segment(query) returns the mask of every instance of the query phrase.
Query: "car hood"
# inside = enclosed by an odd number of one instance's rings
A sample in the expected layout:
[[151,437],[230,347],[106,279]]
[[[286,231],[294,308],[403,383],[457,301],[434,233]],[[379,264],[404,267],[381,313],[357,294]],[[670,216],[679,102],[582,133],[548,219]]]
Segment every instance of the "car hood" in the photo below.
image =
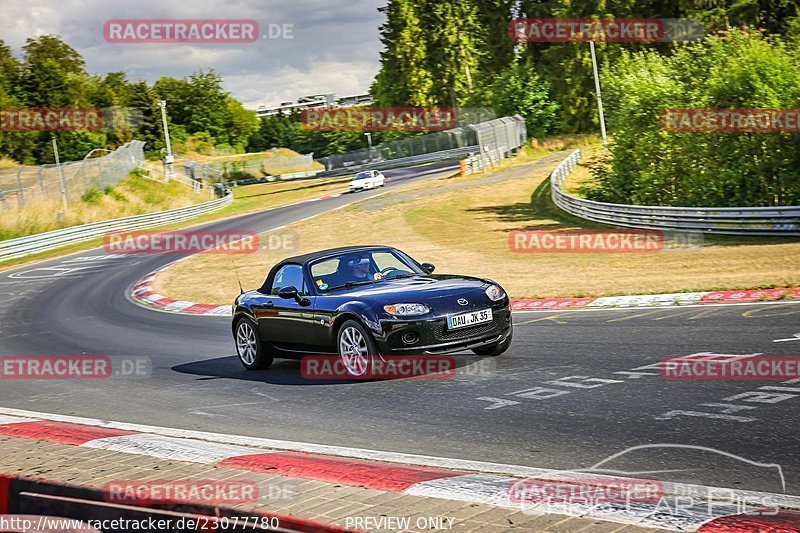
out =
[[[425,303],[434,309],[443,311],[462,310],[466,311],[479,307],[486,307],[490,302],[484,291],[490,282],[483,279],[465,276],[449,275],[420,275],[412,278],[388,280],[371,285],[353,287],[349,289],[340,289],[329,293],[348,300],[360,300],[378,305],[384,305],[396,303]],[[468,303],[462,306],[456,302],[461,298],[466,299]]]

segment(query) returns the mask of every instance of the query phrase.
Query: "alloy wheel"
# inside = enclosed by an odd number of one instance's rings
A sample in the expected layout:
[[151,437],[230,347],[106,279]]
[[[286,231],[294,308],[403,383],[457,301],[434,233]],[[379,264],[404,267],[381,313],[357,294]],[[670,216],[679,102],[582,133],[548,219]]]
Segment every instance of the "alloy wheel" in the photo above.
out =
[[367,371],[370,358],[366,340],[358,329],[354,327],[346,327],[341,333],[339,341],[339,353],[346,370],[351,375],[357,377],[363,376]]
[[249,366],[254,364],[256,358],[257,350],[256,338],[254,330],[248,322],[242,319],[237,328],[236,342],[238,355],[244,364]]

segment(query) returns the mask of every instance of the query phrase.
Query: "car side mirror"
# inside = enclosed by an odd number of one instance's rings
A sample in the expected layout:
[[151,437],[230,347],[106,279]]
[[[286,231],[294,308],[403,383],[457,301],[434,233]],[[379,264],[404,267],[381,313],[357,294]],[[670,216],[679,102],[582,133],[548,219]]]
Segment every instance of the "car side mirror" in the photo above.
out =
[[428,274],[433,273],[435,269],[435,265],[431,263],[426,262],[421,264],[421,266]]
[[296,287],[292,286],[286,286],[280,288],[277,294],[279,298],[286,299],[297,299],[298,295],[298,291]]

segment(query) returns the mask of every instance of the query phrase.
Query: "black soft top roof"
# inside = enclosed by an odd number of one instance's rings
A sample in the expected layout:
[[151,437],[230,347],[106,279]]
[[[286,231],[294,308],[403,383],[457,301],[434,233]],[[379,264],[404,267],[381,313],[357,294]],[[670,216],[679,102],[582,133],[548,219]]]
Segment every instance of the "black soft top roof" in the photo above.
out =
[[368,245],[364,246],[349,246],[334,248],[313,252],[284,259],[279,264],[281,265],[287,263],[305,264],[310,261],[324,257],[344,253],[371,250],[392,248],[391,246],[379,245]]
[[284,259],[272,267],[259,291],[263,293],[268,294],[272,285],[272,282],[279,268],[286,264],[297,264],[304,265],[311,261],[328,256],[334,256],[341,253],[383,249],[393,249],[392,247],[383,245],[363,245],[361,246],[349,246],[327,249],[287,258]]

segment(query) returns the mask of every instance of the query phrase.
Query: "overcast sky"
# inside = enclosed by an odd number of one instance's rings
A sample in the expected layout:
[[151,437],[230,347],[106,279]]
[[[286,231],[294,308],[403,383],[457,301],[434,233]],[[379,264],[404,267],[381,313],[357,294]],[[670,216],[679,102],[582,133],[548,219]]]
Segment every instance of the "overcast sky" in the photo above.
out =
[[[341,96],[366,92],[379,67],[380,46],[378,28],[385,18],[376,9],[385,4],[384,0],[20,0],[0,0],[0,37],[19,55],[26,38],[43,34],[57,34],[82,55],[90,74],[103,74],[113,71],[125,71],[130,79],[152,82],[164,75],[183,77],[201,69],[212,68],[223,76],[226,89],[249,108],[292,100],[304,95],[333,92]],[[105,42],[102,25],[109,19],[252,19],[258,21],[262,34],[272,24],[292,24],[292,39],[261,40],[250,44],[116,44]]]

